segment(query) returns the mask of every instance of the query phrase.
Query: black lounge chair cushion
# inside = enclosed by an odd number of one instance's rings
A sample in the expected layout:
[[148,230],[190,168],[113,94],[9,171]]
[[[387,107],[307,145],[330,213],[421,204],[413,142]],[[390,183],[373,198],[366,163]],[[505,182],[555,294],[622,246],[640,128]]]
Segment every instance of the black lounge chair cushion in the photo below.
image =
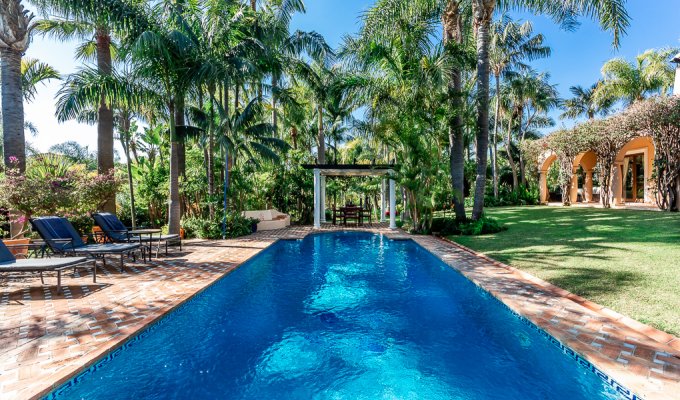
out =
[[[81,237],[69,221],[65,218],[53,216],[47,217],[40,217],[32,219],[31,221],[33,225],[38,231],[41,237],[47,241],[50,246],[62,251],[72,249],[76,247],[86,246]],[[59,243],[54,241],[69,240],[70,242]]]
[[121,222],[115,214],[105,212],[92,214],[96,223],[104,232],[108,237],[117,242],[146,242],[169,241],[179,240],[180,236],[177,234],[172,234],[157,236],[142,235],[140,236],[135,235],[131,236],[127,233],[128,231],[127,227]]
[[87,261],[87,258],[83,257],[51,258],[17,260],[4,243],[0,241],[0,271],[46,271],[69,267]]
[[[71,223],[66,218],[51,216],[49,217],[41,217],[32,219],[31,222],[43,239],[56,251],[74,251],[78,253],[97,254],[113,254],[129,252],[140,247],[140,244],[98,244],[86,245]],[[63,243],[59,241],[69,241]]]
[[117,216],[111,213],[96,213],[92,215],[96,223],[104,232],[108,237],[115,241],[127,242],[129,238],[127,227],[117,218]]
[[16,260],[11,262],[4,262],[0,263],[0,272],[5,271],[48,271],[71,267],[87,261],[89,260],[85,257],[67,257],[63,258],[49,258]]
[[78,253],[101,254],[124,253],[137,249],[141,246],[137,243],[105,243],[101,244],[93,244],[87,245],[80,247],[78,247],[74,250]]

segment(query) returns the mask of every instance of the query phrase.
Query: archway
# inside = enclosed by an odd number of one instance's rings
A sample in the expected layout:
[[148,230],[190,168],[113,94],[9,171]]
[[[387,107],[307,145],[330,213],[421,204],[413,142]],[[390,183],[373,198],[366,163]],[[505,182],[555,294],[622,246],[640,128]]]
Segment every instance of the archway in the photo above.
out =
[[550,167],[554,162],[557,158],[556,154],[552,151],[548,150],[540,155],[538,164],[539,168],[539,189],[540,203],[543,204],[548,202],[550,196],[548,188],[548,171]]
[[[594,201],[593,181],[593,177],[597,161],[597,154],[590,150],[581,153],[576,156],[573,163],[573,172],[570,196],[571,203],[574,203],[578,201],[579,193],[581,194],[581,201],[585,203],[589,203]],[[582,183],[579,189],[579,166],[582,170]]]
[[613,206],[623,205],[627,202],[631,203],[654,203],[654,198],[650,182],[653,174],[653,164],[655,149],[652,138],[647,136],[641,136],[633,139],[626,143],[618,152],[613,165],[611,190],[612,202]]

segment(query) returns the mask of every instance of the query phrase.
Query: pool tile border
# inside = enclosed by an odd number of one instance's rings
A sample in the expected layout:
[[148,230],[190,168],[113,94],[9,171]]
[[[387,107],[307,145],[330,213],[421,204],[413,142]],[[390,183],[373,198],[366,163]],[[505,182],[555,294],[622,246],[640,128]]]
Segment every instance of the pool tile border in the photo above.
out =
[[[505,270],[512,275],[503,277],[525,285],[530,285],[551,295],[573,303],[574,308],[581,307],[594,314],[601,320],[610,320],[615,323],[624,325],[636,333],[655,343],[657,353],[675,357],[676,371],[680,371],[680,359],[671,343],[677,343],[678,338],[623,316],[602,306],[591,302],[522,271],[492,259],[475,251],[444,238],[428,236],[411,236],[412,240],[434,255],[450,267],[463,275],[475,285],[500,303],[514,315],[520,318],[522,322],[535,329],[582,366],[589,369],[626,399],[634,400],[651,399],[668,400],[669,393],[674,393],[673,389],[666,386],[660,390],[651,390],[640,383],[640,379],[634,379],[630,372],[622,374],[620,368],[612,369],[608,362],[592,346],[603,346],[594,341],[589,347],[580,342],[581,353],[561,341],[572,342],[567,335],[561,339],[544,329],[541,324],[551,327],[551,321],[533,320],[531,313],[523,314],[522,304],[516,301],[506,302],[508,294],[487,286],[488,282],[479,281],[474,275],[479,272],[474,266],[470,269],[462,268],[456,265],[462,259],[450,259],[445,256],[455,254],[463,258],[471,256],[488,264],[483,268],[496,267]],[[661,377],[666,380],[665,385],[671,384],[680,391],[680,372],[675,379],[665,376],[657,376],[654,380],[659,381]],[[490,279],[498,278],[487,271],[480,272]],[[651,383],[650,378],[641,375],[636,378],[644,377],[645,383]],[[648,368],[649,373],[655,373],[654,368]],[[442,246],[448,248],[442,251]],[[587,356],[592,353],[592,357]]]
[[[414,236],[400,230],[391,231],[383,223],[372,226],[347,229],[324,225],[320,231],[306,226],[298,226],[275,231],[257,233],[241,241],[231,241],[225,246],[244,247],[250,255],[244,256],[237,252],[236,260],[218,259],[215,266],[207,266],[205,261],[191,259],[186,262],[199,265],[210,275],[207,280],[203,278],[190,287],[195,288],[191,293],[184,292],[164,300],[177,303],[169,307],[151,308],[151,313],[141,320],[131,324],[125,323],[117,329],[118,333],[92,351],[87,352],[79,358],[84,362],[79,365],[58,369],[48,378],[39,378],[45,385],[38,393],[25,390],[18,392],[32,398],[58,398],[56,391],[66,390],[67,382],[76,383],[101,367],[146,336],[164,322],[168,314],[182,308],[219,280],[279,240],[300,240],[311,234],[335,231],[362,231],[380,234],[395,240],[412,240],[449,266],[463,275],[480,289],[499,302],[525,324],[535,329],[583,367],[587,368],[609,384],[626,399],[641,400],[640,394],[644,394],[647,400],[668,399],[668,394],[680,392],[680,364],[678,354],[680,339],[635,321],[550,284],[522,271],[499,262],[456,243],[431,236]],[[657,391],[658,386],[650,392],[642,381],[650,382],[646,365],[638,365],[637,374],[619,375],[621,365],[603,363],[593,346],[603,346],[594,342],[590,346],[582,342],[578,343],[581,353],[571,346],[563,344],[560,340],[570,343],[569,337],[560,334],[559,339],[542,327],[553,328],[539,317],[523,314],[522,304],[512,300],[507,304],[502,291],[494,290],[494,283],[480,281],[474,277],[474,271],[457,267],[452,263],[462,261],[470,264],[483,261],[486,267],[502,268],[512,275],[508,279],[514,279],[526,286],[530,285],[573,303],[575,309],[581,307],[603,319],[609,319],[658,344],[654,349],[652,374],[657,382],[668,377],[662,375],[666,369],[679,378],[671,384],[676,390],[666,386]],[[621,358],[630,356],[632,366],[641,362],[633,345],[622,343],[631,351],[621,352]],[[179,261],[171,259],[160,263],[172,266]],[[617,380],[604,371],[617,371]],[[591,352],[597,356],[594,360],[588,356]],[[628,366],[628,360],[619,360]],[[475,257],[473,261],[468,260],[470,256]],[[457,260],[446,257],[453,255]],[[159,274],[170,273],[162,270]],[[492,273],[487,278],[493,279]],[[30,387],[39,388],[38,384]],[[227,254],[227,258],[235,256]]]

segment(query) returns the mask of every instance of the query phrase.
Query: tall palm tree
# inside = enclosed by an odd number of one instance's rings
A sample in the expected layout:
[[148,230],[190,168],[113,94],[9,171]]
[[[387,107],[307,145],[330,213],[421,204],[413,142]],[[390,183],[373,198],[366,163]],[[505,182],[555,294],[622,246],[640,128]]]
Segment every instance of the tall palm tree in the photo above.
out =
[[500,116],[500,105],[501,77],[508,70],[526,69],[528,66],[523,62],[550,56],[550,48],[544,44],[543,34],[533,34],[533,26],[529,21],[522,23],[516,22],[504,15],[500,20],[493,23],[491,29],[490,66],[492,74],[495,80],[495,101],[494,124],[492,138],[493,145],[492,158],[492,168],[494,196],[498,198],[498,186],[497,141]]
[[570,87],[570,91],[574,97],[563,102],[565,110],[560,116],[562,118],[574,118],[585,117],[590,120],[594,119],[597,116],[605,116],[610,112],[613,102],[611,98],[607,98],[601,99],[597,98],[596,93],[601,81],[599,81],[589,87],[585,88],[579,85]]
[[621,58],[617,58],[607,61],[602,68],[603,80],[595,92],[595,96],[599,102],[623,101],[626,106],[643,99],[654,93],[665,95],[669,92],[673,84],[674,70],[669,60],[679,50],[670,48],[658,50],[648,50],[637,56],[633,62],[629,62]]
[[477,55],[477,90],[476,94],[477,116],[477,127],[476,134],[477,144],[476,153],[477,161],[475,195],[472,214],[472,218],[476,220],[482,216],[484,207],[484,196],[486,181],[488,143],[489,131],[489,79],[490,75],[489,52],[491,41],[491,22],[498,3],[507,8],[528,9],[537,13],[546,14],[566,26],[573,26],[574,18],[577,14],[582,14],[597,20],[602,28],[613,32],[613,45],[617,46],[629,23],[629,18],[624,6],[626,0],[541,0],[537,1],[521,0],[509,2],[500,2],[496,0],[471,0],[472,6],[473,24],[475,28]]
[[0,0],[0,60],[2,64],[0,68],[0,74],[2,97],[2,116],[4,160],[6,166],[12,165],[24,173],[26,164],[24,128],[24,111],[23,107],[24,93],[22,86],[22,75],[21,71],[22,57],[28,48],[31,38],[31,32],[35,28],[34,15],[25,10],[20,0]]
[[[116,47],[112,35],[117,31],[122,34],[132,33],[137,29],[142,29],[146,24],[143,12],[135,4],[140,0],[114,0],[103,2],[96,0],[33,0],[44,15],[52,15],[51,18],[40,21],[38,28],[42,33],[61,41],[80,40],[76,55],[85,60],[94,60],[99,74],[110,76],[113,72],[114,54]],[[113,111],[107,98],[107,93],[103,92],[100,97],[97,113],[97,150],[98,172],[103,175],[114,168],[114,118]],[[108,199],[103,208],[104,211],[115,212],[115,197]]]
[[196,59],[196,51],[199,45],[195,36],[183,29],[187,26],[181,12],[173,3],[159,3],[153,7],[151,14],[155,22],[145,31],[135,38],[131,46],[133,68],[140,78],[155,86],[157,91],[165,101],[170,139],[170,162],[168,219],[169,233],[178,234],[180,229],[181,210],[179,188],[179,155],[181,138],[177,129],[178,113],[183,112],[177,105],[184,101],[188,89],[196,77],[191,65]]
[[330,93],[338,83],[336,76],[336,70],[333,68],[329,68],[321,63],[314,62],[310,65],[304,62],[295,62],[295,73],[293,79],[302,81],[307,86],[315,104],[317,122],[317,142],[318,164],[326,164],[325,150],[324,111]]
[[[513,189],[518,189],[520,178],[523,184],[525,183],[523,158],[520,151],[519,166],[519,176],[512,149],[513,145],[513,133],[516,132],[517,142],[522,143],[529,127],[541,116],[545,116],[548,111],[558,106],[560,102],[556,86],[549,83],[549,74],[539,74],[531,70],[527,70],[521,73],[511,74],[506,85],[502,91],[502,101],[506,110],[508,123],[506,134],[506,151],[513,178]],[[526,112],[526,121],[524,118]]]

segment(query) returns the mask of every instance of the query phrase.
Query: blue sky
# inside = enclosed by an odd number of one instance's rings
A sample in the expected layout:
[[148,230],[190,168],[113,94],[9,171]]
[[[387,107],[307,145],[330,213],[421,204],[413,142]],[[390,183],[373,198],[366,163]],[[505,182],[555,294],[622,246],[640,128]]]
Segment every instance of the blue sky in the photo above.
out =
[[[632,19],[631,25],[618,50],[614,50],[611,45],[611,34],[601,31],[597,24],[585,19],[577,30],[570,32],[563,31],[547,18],[524,13],[513,13],[515,18],[533,21],[535,32],[543,33],[553,50],[550,58],[533,62],[535,69],[549,72],[553,83],[557,84],[562,97],[569,97],[568,87],[575,85],[589,86],[600,78],[600,68],[605,61],[614,57],[632,58],[647,49],[669,46],[680,47],[680,9],[679,0],[628,0],[627,8]],[[356,32],[360,26],[359,17],[375,2],[370,0],[306,0],[307,14],[294,16],[292,28],[320,32],[333,47],[340,44],[343,36]],[[40,88],[33,103],[26,105],[26,119],[37,126],[39,133],[36,137],[29,137],[28,141],[35,147],[44,151],[54,144],[70,140],[75,140],[89,146],[91,150],[96,150],[96,127],[69,122],[60,125],[54,117],[54,97],[59,87],[60,82],[54,82]],[[75,43],[58,43],[48,38],[36,37],[25,56],[39,59],[52,65],[64,75],[75,71],[79,64],[73,60]],[[571,122],[558,120],[558,124]]]

